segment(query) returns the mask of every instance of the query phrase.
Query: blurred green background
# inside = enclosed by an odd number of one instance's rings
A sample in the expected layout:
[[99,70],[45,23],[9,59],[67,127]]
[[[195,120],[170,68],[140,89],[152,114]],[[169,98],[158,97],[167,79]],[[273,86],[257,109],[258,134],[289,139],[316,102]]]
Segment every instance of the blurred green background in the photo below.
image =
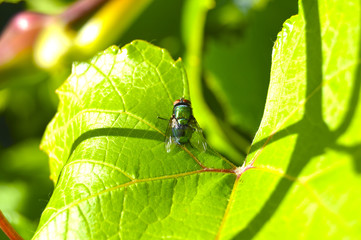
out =
[[[57,104],[56,88],[64,81],[71,71],[71,62],[84,60],[111,44],[121,46],[135,39],[143,39],[168,50],[175,59],[180,57],[184,60],[189,78],[192,102],[194,106],[196,118],[202,127],[210,144],[233,162],[241,164],[260,123],[262,116],[268,88],[273,43],[285,20],[297,13],[297,0],[291,0],[187,0],[128,1],[129,5],[109,6],[113,1],[105,2],[74,18],[78,9],[70,5],[75,1],[57,0],[34,0],[32,1],[0,1],[0,27],[2,34],[0,40],[0,209],[25,239],[30,239],[36,228],[41,214],[52,192],[52,183],[49,179],[47,156],[38,148],[42,135],[47,125],[56,112]],[[11,27],[5,27],[16,14],[26,10],[36,11],[46,14],[40,25],[33,19],[25,19],[30,26],[36,25],[38,32],[28,35],[16,32],[5,40],[4,34]],[[86,27],[94,22],[102,22],[102,30],[93,41],[87,44],[77,41]],[[44,46],[55,39],[62,39],[52,47],[60,52],[52,52]],[[4,50],[14,52],[12,57],[4,60]],[[46,54],[56,57],[51,60],[44,58]],[[7,239],[1,232],[0,239]]]

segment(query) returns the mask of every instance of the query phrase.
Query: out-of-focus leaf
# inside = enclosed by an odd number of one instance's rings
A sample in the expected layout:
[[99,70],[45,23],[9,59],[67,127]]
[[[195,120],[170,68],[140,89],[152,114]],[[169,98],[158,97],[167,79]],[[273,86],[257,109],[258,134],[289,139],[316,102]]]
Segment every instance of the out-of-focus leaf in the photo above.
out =
[[47,14],[58,14],[65,10],[68,6],[77,1],[78,0],[24,0],[26,3],[28,8],[33,11],[40,12]]
[[[37,140],[29,140],[0,151],[0,207],[7,219],[19,234],[25,239],[31,239],[36,229],[40,215],[44,208],[52,191],[52,184],[48,177],[49,171],[46,161],[47,161],[46,155],[39,150],[39,139]],[[1,232],[0,239],[7,239]]]
[[53,93],[51,93],[56,87],[51,85],[54,83],[47,81],[42,81],[36,84],[30,84],[6,89],[7,91],[7,96],[4,108],[1,114],[1,124],[2,132],[5,136],[7,131],[12,135],[7,139],[8,143],[3,146],[8,146],[13,143],[20,142],[29,138],[37,137],[40,138],[45,128],[46,124],[50,121],[56,110],[57,101],[51,99]]
[[[105,1],[99,4],[83,1],[75,4],[70,7],[46,28],[41,33],[36,44],[34,52],[34,58],[37,65],[45,69],[51,69],[55,68],[59,65],[70,60],[83,60],[93,55],[99,50],[112,43],[125,31],[138,15],[148,4],[150,0],[136,0],[127,1],[115,0],[113,1]],[[84,18],[88,19],[77,28],[75,29],[67,22],[72,18],[74,14],[79,14],[78,21]],[[90,12],[83,10],[91,7],[93,15],[88,16]]]
[[0,90],[0,113],[3,112],[3,111],[6,107],[8,101],[9,95],[9,91],[7,90]]
[[[196,114],[196,117],[203,127],[207,135],[207,138],[211,144],[216,146],[220,150],[227,153],[231,158],[233,162],[241,163],[244,159],[242,154],[233,146],[222,129],[215,115],[207,104],[204,95],[204,87],[202,81],[202,70],[203,30],[207,13],[216,3],[212,0],[203,0],[199,1],[187,0],[183,9],[182,24],[183,39],[185,46],[185,65],[190,83],[190,92]],[[240,138],[238,144],[246,149],[249,144],[245,139]]]
[[130,42],[136,39],[142,39],[164,48],[171,53],[171,54],[175,59],[183,55],[184,47],[181,40],[181,34],[180,30],[181,24],[181,12],[184,4],[184,0],[174,0],[170,1],[166,0],[159,0],[155,1],[151,1],[148,7],[147,7],[124,33],[118,41],[122,45]]
[[0,206],[2,210],[3,211],[7,210],[18,211],[22,210],[23,206],[24,206],[25,202],[24,203],[25,197],[23,197],[27,194],[27,190],[25,184],[21,182],[16,182],[8,183],[0,182],[0,188],[1,192],[0,199]]
[[233,0],[233,1],[242,12],[247,13],[252,9],[261,9],[266,6],[268,2],[273,2],[269,0]]
[[46,155],[39,150],[39,139],[29,140],[31,139],[12,146],[0,152],[0,182],[1,186],[0,197],[0,210],[7,210],[10,212],[16,212],[21,215],[34,222],[38,221],[40,213],[42,212],[52,191],[52,184],[49,178],[49,172]]
[[0,4],[4,2],[13,3],[17,3],[21,1],[22,0],[0,0]]
[[[245,27],[245,32],[239,33],[239,41],[230,43],[223,39],[210,36],[206,45],[205,60],[206,82],[221,105],[223,116],[218,116],[223,122],[223,126],[225,129],[227,124],[249,136],[253,137],[259,126],[262,117],[269,81],[271,62],[271,56],[274,39],[283,21],[293,13],[297,11],[297,1],[281,0],[271,2],[261,11],[256,11],[250,12],[249,18]],[[232,135],[227,135],[232,142]],[[211,107],[216,111],[217,105]]]
[[82,27],[74,40],[74,44],[75,54],[80,53],[88,57],[92,55],[100,49],[114,42],[114,40],[124,32],[139,14],[141,12],[147,7],[151,0],[142,0],[122,1],[116,0],[118,1],[110,1],[97,11],[95,15]]
[[[51,73],[63,71],[69,67],[71,62],[75,60],[80,61],[88,58],[97,52],[110,44],[114,44],[116,40],[125,31],[148,4],[150,0],[125,1],[119,0],[109,1],[101,0],[99,1],[78,1],[57,14],[53,13],[42,14],[28,11],[20,13],[12,19],[10,23],[0,36],[0,73],[2,77],[0,79],[0,88],[9,86],[8,84],[18,83],[20,79],[25,79],[25,83],[31,80],[41,80],[46,73]],[[55,2],[64,2],[60,1],[52,1]]]

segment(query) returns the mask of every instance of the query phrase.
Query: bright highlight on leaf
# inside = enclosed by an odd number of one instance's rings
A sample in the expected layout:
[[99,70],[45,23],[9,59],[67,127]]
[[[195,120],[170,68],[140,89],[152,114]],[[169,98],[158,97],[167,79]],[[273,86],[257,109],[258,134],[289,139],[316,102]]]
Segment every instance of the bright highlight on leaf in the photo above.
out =
[[300,13],[287,21],[279,34],[274,48],[270,86],[264,116],[244,165],[237,167],[208,148],[205,152],[186,146],[179,146],[168,154],[164,148],[164,138],[168,123],[157,116],[172,116],[173,101],[182,97],[189,99],[186,75],[181,60],[174,61],[166,51],[143,41],[135,41],[121,48],[111,47],[94,57],[90,62],[74,64],[73,73],[58,91],[60,102],[58,112],[47,128],[42,144],[50,159],[51,177],[55,184],[54,194],[43,214],[34,239],[248,239],[255,238],[290,239],[361,238],[361,211],[359,206],[361,179],[360,155],[361,141],[359,126],[361,119],[360,89],[361,84],[360,49],[360,3],[356,1],[318,1],[304,0],[300,6]]

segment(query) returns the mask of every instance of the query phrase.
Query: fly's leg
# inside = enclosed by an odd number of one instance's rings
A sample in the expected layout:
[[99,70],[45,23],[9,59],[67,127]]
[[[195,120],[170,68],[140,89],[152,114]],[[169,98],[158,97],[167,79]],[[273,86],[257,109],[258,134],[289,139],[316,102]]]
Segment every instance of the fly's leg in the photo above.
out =
[[162,117],[157,116],[158,119],[165,120],[169,121],[170,120]]

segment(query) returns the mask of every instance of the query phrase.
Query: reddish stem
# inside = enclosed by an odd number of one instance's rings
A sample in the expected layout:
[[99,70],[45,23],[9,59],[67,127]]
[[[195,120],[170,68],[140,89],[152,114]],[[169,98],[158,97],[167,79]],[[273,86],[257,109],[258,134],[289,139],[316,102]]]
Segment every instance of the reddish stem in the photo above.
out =
[[110,0],[81,0],[76,2],[67,9],[62,13],[59,15],[63,23],[69,24],[73,24],[88,16],[97,11],[97,9]]
[[212,172],[227,173],[231,173],[235,174],[235,170],[233,169],[225,169],[209,168],[203,168],[205,172]]
[[4,233],[8,236],[10,240],[23,240],[23,239],[10,224],[7,220],[3,214],[1,210],[0,211],[0,227]]

